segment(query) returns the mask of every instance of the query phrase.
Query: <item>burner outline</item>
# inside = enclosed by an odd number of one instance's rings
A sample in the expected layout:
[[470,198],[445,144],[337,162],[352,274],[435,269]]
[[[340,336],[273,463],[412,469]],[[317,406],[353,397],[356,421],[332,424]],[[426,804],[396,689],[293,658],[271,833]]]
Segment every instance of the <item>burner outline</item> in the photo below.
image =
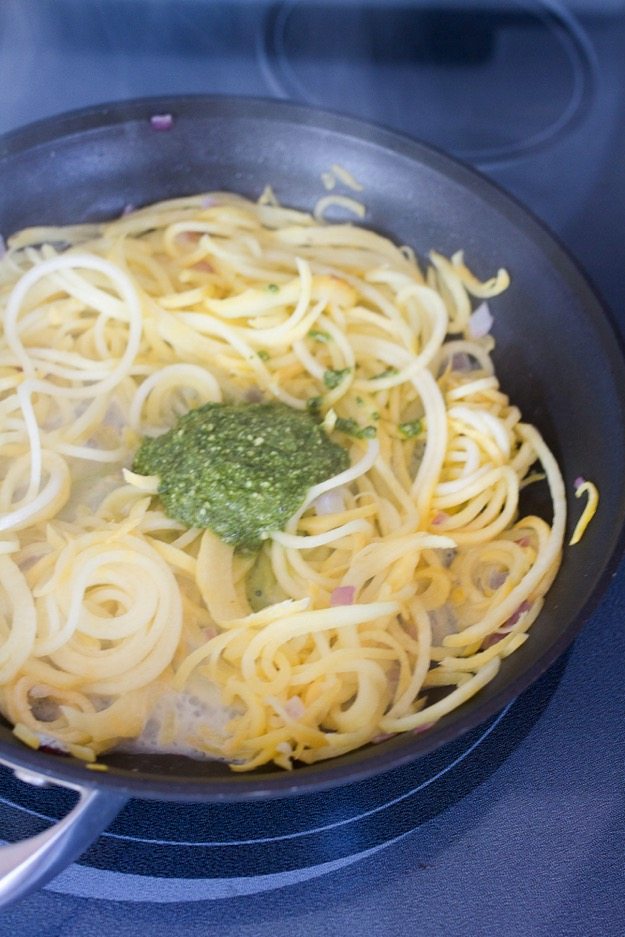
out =
[[76,864],[70,866],[45,887],[46,891],[80,897],[118,902],[164,904],[179,902],[213,901],[254,895],[298,884],[349,867],[398,842],[415,832],[416,828],[404,832],[393,838],[361,852],[327,862],[286,871],[255,876],[246,876],[223,878],[165,878],[134,873],[123,873]]
[[[424,811],[419,809],[420,800],[413,802],[416,810],[402,813],[402,807],[392,806],[404,798],[395,798],[385,804],[394,816],[399,809],[397,834],[388,839],[384,822],[385,814],[371,818],[371,809],[359,814],[364,831],[358,826],[352,827],[354,836],[338,837],[349,847],[328,859],[328,837],[302,834],[301,838],[273,847],[273,852],[278,849],[278,861],[271,860],[263,850],[272,851],[272,843],[251,843],[220,854],[220,842],[206,852],[207,866],[213,874],[181,878],[174,870],[184,867],[185,855],[193,865],[198,852],[179,854],[178,843],[163,840],[164,867],[160,852],[150,854],[160,858],[144,875],[134,869],[147,868],[139,850],[156,844],[125,837],[126,846],[116,845],[119,833],[102,846],[105,861],[77,863],[66,870],[49,886],[54,892],[119,901],[120,890],[132,902],[156,903],[223,899],[270,891],[309,880],[349,866],[406,837],[449,806],[456,804],[469,792],[492,776],[493,771],[477,776],[471,771],[475,781],[446,802],[447,793],[439,787],[458,774],[451,769],[464,763],[467,756],[484,742],[487,747],[495,744],[502,758],[493,765],[495,773],[529,733],[543,714],[559,684],[569,658],[568,653],[528,691],[513,701],[478,733],[474,732],[474,741],[429,778],[411,787],[411,793],[417,793],[438,780],[433,802],[429,797]],[[139,862],[135,867],[133,860],[120,869],[114,864],[120,858],[109,850],[138,850]],[[15,807],[24,814],[42,817],[42,813],[3,798],[9,808]],[[508,727],[503,741],[494,730],[502,723]],[[176,853],[173,868],[168,861],[167,853]],[[253,852],[251,867],[245,850]],[[257,868],[268,870],[258,876]],[[175,872],[168,875],[168,863]],[[513,747],[505,744],[507,738]]]
[[[169,840],[135,837],[106,831],[100,835],[105,838],[150,845],[193,847],[222,847],[251,845],[288,840],[325,832],[353,823],[392,807],[427,788],[463,762],[489,736],[505,717],[516,701],[512,701],[495,718],[475,741],[452,761],[429,778],[402,794],[382,804],[364,811],[357,815],[314,828],[276,836],[250,839],[223,841],[197,841]],[[56,822],[54,818],[0,796],[0,803],[51,824]]]
[[[482,147],[441,145],[458,157],[479,166],[495,166],[526,157],[553,144],[581,124],[589,111],[597,88],[597,57],[590,38],[574,14],[558,0],[514,0],[518,9],[532,15],[549,30],[570,64],[572,80],[569,98],[560,115],[547,126],[538,130],[526,139],[502,146]],[[289,18],[299,5],[299,0],[278,0],[266,11],[264,32],[258,36],[256,47],[258,63],[270,91],[277,97],[326,108],[326,104],[306,88],[291,65],[285,45],[285,29]],[[360,118],[383,124],[383,119],[369,116]],[[392,127],[401,132],[408,132],[406,128]],[[435,141],[431,141],[432,145],[440,145]]]
[[[419,826],[419,824],[369,848],[326,862],[254,876],[247,875],[222,878],[177,878],[138,874],[74,863],[46,886],[45,890],[74,896],[139,903],[170,903],[184,901],[210,901],[254,895],[290,886],[347,868],[397,843],[414,833]],[[342,821],[313,829],[271,838],[236,841],[226,843],[165,841],[149,839],[138,839],[105,831],[101,837],[136,842],[147,845],[184,846],[231,846],[272,842],[325,832],[357,821],[388,808],[425,789],[460,764],[494,731],[517,701],[513,701],[494,719],[471,745],[442,769],[409,791],[384,804]],[[43,814],[0,797],[0,802],[37,818],[53,820]]]

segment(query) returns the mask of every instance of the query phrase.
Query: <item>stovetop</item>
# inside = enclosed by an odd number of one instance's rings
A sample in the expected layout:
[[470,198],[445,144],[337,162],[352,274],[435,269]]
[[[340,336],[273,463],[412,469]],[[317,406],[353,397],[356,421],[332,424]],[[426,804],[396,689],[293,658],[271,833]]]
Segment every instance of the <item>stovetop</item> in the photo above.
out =
[[[623,934],[625,818],[623,790],[625,640],[621,623],[625,599],[625,568],[620,567],[605,598],[567,657],[502,714],[458,742],[401,771],[328,794],[258,806],[245,811],[133,801],[85,856],[44,890],[4,913],[4,933],[74,937],[116,934],[320,935],[351,933],[442,935],[535,935],[601,937]],[[5,0],[0,4],[0,133],[67,109],[124,98],[190,92],[282,97],[366,118],[417,137],[471,163],[512,193],[548,224],[584,266],[625,332],[625,283],[622,246],[625,227],[625,3],[617,0],[284,0]],[[0,772],[0,838],[9,841],[32,835],[68,809],[67,793],[33,788]]]

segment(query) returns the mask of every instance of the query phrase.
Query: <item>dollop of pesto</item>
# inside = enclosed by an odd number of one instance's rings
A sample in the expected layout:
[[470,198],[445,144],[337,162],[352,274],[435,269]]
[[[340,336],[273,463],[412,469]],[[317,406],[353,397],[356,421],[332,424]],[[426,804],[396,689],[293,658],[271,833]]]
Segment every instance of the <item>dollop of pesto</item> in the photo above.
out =
[[146,438],[137,452],[132,467],[134,473],[159,476],[158,493],[167,515],[190,527],[209,528],[224,541],[246,551],[256,550],[272,531],[281,530],[303,502],[308,488],[349,467],[348,451],[330,440],[313,416],[278,403],[227,404],[209,403],[185,414],[171,430],[155,438]]

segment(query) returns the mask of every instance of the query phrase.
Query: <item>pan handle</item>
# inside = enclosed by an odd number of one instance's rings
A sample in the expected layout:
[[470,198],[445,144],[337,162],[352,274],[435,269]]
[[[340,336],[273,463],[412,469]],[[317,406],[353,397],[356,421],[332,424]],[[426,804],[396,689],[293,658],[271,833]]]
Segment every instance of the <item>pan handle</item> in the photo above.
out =
[[[0,847],[0,908],[7,906],[46,884],[87,849],[107,827],[127,801],[127,797],[104,789],[68,785],[63,785],[79,791],[79,801],[65,818],[40,834],[20,842]],[[42,786],[48,783],[48,779],[27,772],[15,771],[20,779]]]

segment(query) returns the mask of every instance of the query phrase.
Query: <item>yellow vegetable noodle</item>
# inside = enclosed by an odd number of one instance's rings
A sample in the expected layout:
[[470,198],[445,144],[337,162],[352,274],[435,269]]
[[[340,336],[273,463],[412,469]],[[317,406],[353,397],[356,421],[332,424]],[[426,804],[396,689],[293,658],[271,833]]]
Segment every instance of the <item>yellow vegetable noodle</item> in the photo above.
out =
[[[220,192],[165,201],[100,224],[26,229],[12,236],[0,265],[0,413],[0,709],[24,744],[64,750],[93,768],[93,758],[114,748],[171,752],[226,761],[240,772],[273,762],[284,768],[334,757],[392,733],[426,729],[478,692],[527,639],[560,563],[566,519],[563,482],[553,454],[500,387],[491,357],[498,294],[508,287],[508,274],[497,269],[482,283],[459,252],[448,259],[434,252],[420,267],[413,248],[395,244],[358,223],[329,223],[322,216],[328,205],[363,214],[353,198],[327,195],[313,214],[282,207],[269,190],[258,202]],[[543,486],[553,505],[546,518],[522,512],[524,481]],[[332,167],[338,181],[359,192],[360,186],[344,169]],[[597,506],[594,485],[583,483],[592,501],[582,523]]]

